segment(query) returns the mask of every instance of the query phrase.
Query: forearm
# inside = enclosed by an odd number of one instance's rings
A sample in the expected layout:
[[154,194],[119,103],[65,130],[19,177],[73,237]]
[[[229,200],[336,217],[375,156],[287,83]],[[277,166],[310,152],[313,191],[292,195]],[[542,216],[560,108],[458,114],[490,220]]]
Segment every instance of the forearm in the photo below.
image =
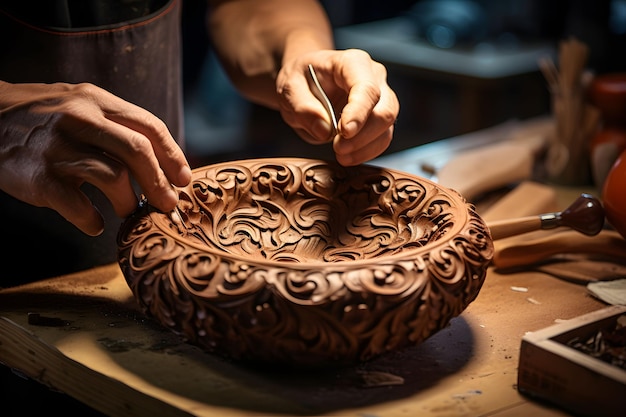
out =
[[277,109],[277,97],[275,80],[282,63],[305,53],[334,47],[331,28],[324,10],[318,2],[313,0],[209,0],[211,7],[209,17],[209,29],[214,46],[227,72],[234,84],[244,96],[253,101]]

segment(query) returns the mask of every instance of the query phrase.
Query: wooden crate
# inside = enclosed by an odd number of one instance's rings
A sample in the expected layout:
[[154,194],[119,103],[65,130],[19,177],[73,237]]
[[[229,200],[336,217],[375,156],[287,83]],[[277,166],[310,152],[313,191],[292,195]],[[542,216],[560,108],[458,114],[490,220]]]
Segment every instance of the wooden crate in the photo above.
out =
[[556,405],[576,415],[593,416],[626,416],[626,370],[585,353],[569,346],[569,342],[577,337],[582,339],[590,337],[599,331],[614,328],[617,318],[626,313],[626,306],[611,306],[526,335],[522,339],[518,372],[518,390],[529,397]]

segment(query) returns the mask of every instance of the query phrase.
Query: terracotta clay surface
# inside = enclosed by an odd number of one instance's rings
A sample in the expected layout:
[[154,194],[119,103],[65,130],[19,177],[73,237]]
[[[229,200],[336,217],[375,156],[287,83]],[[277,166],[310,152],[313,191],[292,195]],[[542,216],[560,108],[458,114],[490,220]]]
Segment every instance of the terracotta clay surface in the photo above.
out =
[[401,172],[366,165],[347,168],[324,161],[288,158],[235,161],[196,169],[190,186],[179,189],[180,202],[174,213],[161,213],[145,202],[122,226],[118,234],[119,264],[133,294],[148,315],[205,350],[238,360],[311,366],[365,361],[390,351],[418,344],[444,327],[477,297],[493,254],[493,245],[487,226],[461,195],[425,179]]

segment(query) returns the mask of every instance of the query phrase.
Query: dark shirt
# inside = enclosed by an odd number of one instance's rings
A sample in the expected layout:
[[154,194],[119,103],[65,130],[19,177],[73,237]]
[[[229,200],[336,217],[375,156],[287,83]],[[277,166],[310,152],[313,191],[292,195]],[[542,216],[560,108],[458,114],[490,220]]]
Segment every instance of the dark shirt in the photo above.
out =
[[21,20],[34,26],[69,30],[73,29],[78,30],[89,28],[114,25],[125,22],[132,22],[154,13],[166,4],[168,0],[48,0],[44,1],[36,0],[20,0],[16,1],[5,1],[0,7]]
[[[176,139],[182,144],[182,89],[180,45],[180,0],[97,0],[90,2],[83,0],[0,0],[0,39],[11,39],[0,46],[0,80],[16,83],[90,82],[150,111],[165,122]],[[86,183],[83,189],[100,209],[105,220],[105,232],[97,237],[87,236],[51,209],[31,206],[0,191],[0,216],[3,220],[2,235],[5,245],[0,254],[0,263],[7,266],[0,276],[0,288],[77,271],[117,261],[116,235],[121,221],[115,214],[110,204],[98,190]],[[82,10],[86,13],[80,18],[74,13],[69,14],[73,30],[54,28],[63,21],[57,19],[65,4],[81,8],[82,3],[94,6]],[[107,13],[98,13],[104,10],[112,11],[115,5],[136,5],[141,3],[164,6],[153,12],[140,6],[132,13]],[[31,16],[26,14],[27,4],[35,10],[35,3],[48,5]],[[150,13],[131,22],[115,21],[140,14]],[[55,13],[50,12],[50,4],[56,4]],[[84,27],[88,23],[101,24],[96,27]]]

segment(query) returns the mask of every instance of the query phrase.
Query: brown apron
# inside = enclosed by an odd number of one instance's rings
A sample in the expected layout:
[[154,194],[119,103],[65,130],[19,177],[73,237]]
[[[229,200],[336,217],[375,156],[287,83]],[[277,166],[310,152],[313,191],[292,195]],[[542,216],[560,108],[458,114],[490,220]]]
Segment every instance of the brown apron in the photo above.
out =
[[[136,21],[85,30],[61,30],[35,27],[3,11],[0,5],[0,79],[11,83],[30,82],[67,82],[71,83],[90,82],[150,111],[166,122],[174,137],[181,142],[183,137],[180,32],[180,0],[171,0],[162,8],[154,13]],[[0,210],[4,248],[0,253],[0,288],[34,280],[73,272],[117,261],[116,235],[121,222],[104,196],[96,189],[86,184],[85,188],[105,217],[105,231],[101,236],[89,238],[51,209],[33,207],[0,192]]]

